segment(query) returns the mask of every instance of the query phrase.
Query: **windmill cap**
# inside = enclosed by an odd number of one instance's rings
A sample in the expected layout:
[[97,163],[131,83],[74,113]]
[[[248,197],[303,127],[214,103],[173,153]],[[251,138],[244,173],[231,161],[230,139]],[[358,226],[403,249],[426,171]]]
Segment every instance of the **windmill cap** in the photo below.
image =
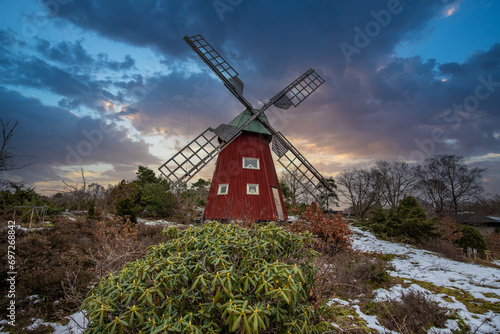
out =
[[[254,120],[242,130],[252,132],[270,135],[272,134],[265,128],[261,122],[265,122],[266,124],[270,124],[265,114],[263,112],[259,117],[259,118]],[[235,126],[239,128],[249,119],[255,114],[247,108],[246,110],[241,113],[232,120],[229,124]],[[258,113],[258,110],[253,111]]]

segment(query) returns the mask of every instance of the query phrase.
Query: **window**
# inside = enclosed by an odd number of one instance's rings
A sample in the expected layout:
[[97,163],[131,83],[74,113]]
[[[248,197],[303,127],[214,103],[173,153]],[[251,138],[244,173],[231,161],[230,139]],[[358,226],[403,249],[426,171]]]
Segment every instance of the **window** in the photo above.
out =
[[226,184],[219,184],[218,193],[218,195],[227,195],[228,193],[228,186],[230,185]]
[[257,184],[247,184],[247,194],[252,195],[259,195],[259,185]]
[[260,169],[259,159],[257,158],[253,158],[243,157],[243,168],[246,169]]

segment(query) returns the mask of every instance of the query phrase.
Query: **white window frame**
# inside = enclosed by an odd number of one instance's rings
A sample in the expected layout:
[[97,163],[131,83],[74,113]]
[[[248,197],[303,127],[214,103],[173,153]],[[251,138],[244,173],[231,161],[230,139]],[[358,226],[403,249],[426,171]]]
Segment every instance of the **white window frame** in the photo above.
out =
[[[247,195],[259,195],[259,184],[247,184]],[[256,189],[256,193],[251,193],[250,191],[250,187],[253,187],[254,185]]]
[[[242,160],[242,165],[244,169],[249,169],[260,170],[260,160],[259,158],[243,157]],[[257,166],[255,167],[247,167],[245,163],[246,159],[248,159],[248,162],[253,161],[255,161]]]
[[[228,194],[229,184],[219,184],[218,187],[218,191],[217,195],[226,195]],[[224,192],[222,192],[222,188],[225,186],[226,187],[226,191]]]

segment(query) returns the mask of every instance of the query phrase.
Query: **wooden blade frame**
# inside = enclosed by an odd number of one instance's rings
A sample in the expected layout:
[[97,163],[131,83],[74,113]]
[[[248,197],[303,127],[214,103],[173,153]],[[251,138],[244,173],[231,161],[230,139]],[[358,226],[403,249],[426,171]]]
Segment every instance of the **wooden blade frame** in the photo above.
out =
[[307,71],[271,99],[273,105],[280,108],[285,109],[289,109],[292,105],[296,107],[325,82],[323,78],[322,78],[316,73],[314,69],[310,69]]
[[238,74],[226,60],[200,35],[192,36],[191,37],[185,36],[184,40],[199,56],[209,67],[223,82],[224,84],[243,105],[248,109],[252,110],[253,108],[251,104],[243,97],[243,82],[238,78]]
[[314,167],[281,133],[277,132],[273,139],[272,148],[274,153],[276,153],[278,157],[278,162],[305,188],[318,203],[322,204],[322,197],[334,191],[333,188]]
[[[208,128],[204,132],[194,139],[172,157],[158,168],[173,186],[187,182],[193,177],[213,159],[224,147],[228,145],[241,134],[244,128],[264,112],[262,110],[257,112],[243,124],[239,127],[230,126],[223,124],[216,129]],[[219,138],[226,139],[219,144]]]

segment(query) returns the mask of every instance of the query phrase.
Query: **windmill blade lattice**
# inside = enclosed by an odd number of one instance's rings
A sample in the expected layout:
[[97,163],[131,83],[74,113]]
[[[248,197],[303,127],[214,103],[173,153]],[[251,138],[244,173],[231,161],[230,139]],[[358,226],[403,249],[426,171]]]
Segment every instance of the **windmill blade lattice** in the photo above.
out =
[[283,89],[259,110],[255,110],[252,106],[243,96],[244,84],[238,77],[238,72],[200,35],[190,36],[185,36],[184,40],[222,81],[231,92],[253,115],[239,127],[222,124],[215,129],[209,128],[202,133],[162,165],[158,168],[174,186],[188,181],[210,162],[218,153],[242,134],[244,128],[256,119],[267,129],[272,136],[272,150],[278,155],[280,164],[320,203],[321,197],[333,191],[332,187],[292,144],[279,132],[275,131],[267,122],[262,121],[259,117],[266,110],[273,105],[286,110],[292,106],[296,107],[325,82],[312,68],[307,71]]
[[[244,128],[263,113],[263,109],[253,114],[245,123],[238,127],[222,124],[215,129],[209,128],[207,129],[172,157],[159,167],[159,169],[171,184],[176,185],[180,183],[187,182],[193,177],[215,157],[216,157],[219,151],[229,144],[241,134]],[[218,137],[222,140],[219,144]]]
[[316,73],[314,69],[310,69],[286,87],[269,101],[277,107],[284,109],[289,109],[293,105],[295,108],[326,81]]
[[301,184],[303,188],[309,192],[318,203],[322,203],[322,197],[334,191],[333,187],[325,180],[322,176],[292,144],[280,133],[276,131],[276,135],[273,137],[272,146],[273,152],[277,154],[279,163]]
[[212,128],[208,128],[172,157],[159,167],[160,170],[171,184],[176,185],[176,184],[188,181],[217,155],[220,146],[217,135],[213,132]]
[[201,35],[191,36],[192,37],[185,36],[184,40],[199,56],[224,83],[224,84],[246,108],[253,109],[252,105],[243,97],[243,90],[244,84],[238,77],[238,73]]

